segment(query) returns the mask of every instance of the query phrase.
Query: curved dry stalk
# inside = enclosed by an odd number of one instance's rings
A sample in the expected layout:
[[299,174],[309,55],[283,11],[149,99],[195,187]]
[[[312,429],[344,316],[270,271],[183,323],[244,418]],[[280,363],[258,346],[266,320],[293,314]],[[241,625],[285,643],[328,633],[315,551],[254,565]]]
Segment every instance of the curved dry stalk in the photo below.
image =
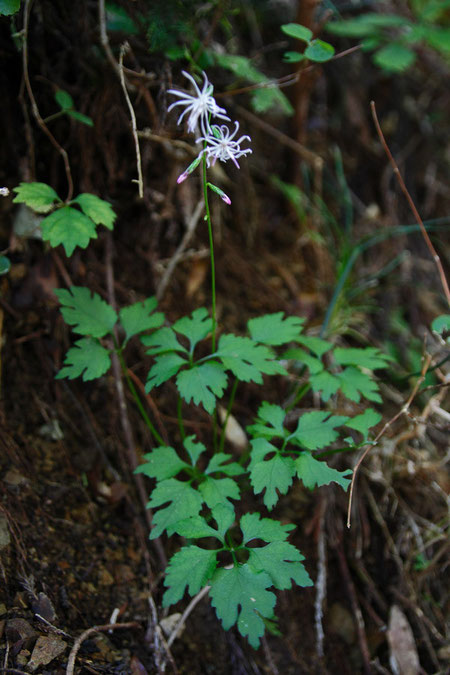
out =
[[76,656],[83,642],[92,634],[96,632],[101,632],[110,631],[118,629],[124,629],[139,628],[140,624],[136,622],[129,622],[125,623],[119,624],[116,623],[112,624],[100,625],[92,627],[84,631],[76,640],[70,653],[65,675],[73,675],[74,671]]
[[432,355],[428,354],[424,359],[424,363],[422,367],[421,374],[416,383],[410,395],[405,403],[399,411],[389,420],[385,424],[374,440],[372,444],[367,447],[359,459],[354,469],[350,487],[347,517],[347,527],[351,528],[351,510],[356,476],[361,465],[371,448],[375,446],[391,425],[403,414],[407,414],[412,403],[419,390],[420,385],[424,380],[432,360]]
[[22,56],[23,60],[23,74],[25,85],[31,104],[33,114],[38,124],[42,130],[47,136],[52,144],[60,154],[63,159],[68,186],[68,193],[66,201],[71,201],[73,194],[73,181],[67,152],[58,142],[48,128],[40,114],[33,92],[29,78],[28,65],[28,42],[29,20],[33,0],[25,0]]
[[393,168],[393,170],[401,189],[405,196],[417,222],[420,228],[425,241],[437,268],[441,282],[447,301],[450,307],[450,290],[440,258],[435,249],[427,232],[420,215],[406,186],[397,164],[388,146],[383,133],[377,116],[375,102],[371,101],[370,105],[372,115],[377,132],[385,152]]
[[128,42],[121,45],[119,61],[119,77],[126,101],[129,109],[131,120],[132,132],[135,144],[138,179],[137,181],[138,185],[138,193],[140,198],[143,199],[143,184],[142,165],[137,128],[136,116],[128,93],[124,74],[123,59],[124,55],[129,48]]

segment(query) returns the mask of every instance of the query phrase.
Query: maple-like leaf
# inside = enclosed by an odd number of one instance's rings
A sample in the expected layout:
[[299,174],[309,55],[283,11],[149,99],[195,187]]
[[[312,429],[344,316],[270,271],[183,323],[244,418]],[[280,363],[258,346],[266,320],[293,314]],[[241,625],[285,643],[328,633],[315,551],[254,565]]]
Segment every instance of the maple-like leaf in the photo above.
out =
[[174,477],[188,466],[178,455],[176,451],[171,446],[160,446],[154,448],[151,452],[144,455],[145,462],[136,468],[134,473],[141,473],[151,478],[154,478],[159,481]]
[[346,491],[351,481],[347,476],[351,475],[352,471],[348,469],[342,472],[328,466],[326,462],[317,460],[307,451],[303,451],[294,462],[298,478],[303,481],[304,486],[312,490],[315,486],[319,487],[334,482],[338,484]]
[[203,501],[201,494],[186,482],[182,482],[173,478],[169,478],[158,483],[152,493],[151,498],[148,503],[148,507],[153,508],[159,507],[170,501],[169,505],[158,510],[153,517],[153,527],[150,538],[154,539],[160,536],[165,529],[169,535],[173,533],[174,527],[179,521],[199,514]]
[[74,332],[100,339],[111,332],[117,320],[117,315],[113,308],[96,293],[92,293],[88,288],[83,287],[71,286],[69,290],[63,289],[55,289],[55,292],[61,304],[61,312],[67,324],[71,325]]
[[326,411],[314,411],[303,414],[300,418],[296,429],[290,437],[290,441],[301,446],[311,450],[323,448],[333,442],[338,437],[338,433],[335,429],[335,427],[342,425],[348,420],[348,417],[340,416],[332,416]]
[[72,201],[80,206],[84,214],[90,218],[95,224],[102,224],[112,231],[116,215],[112,208],[111,204],[106,201],[101,199],[95,195],[87,193],[82,193]]
[[272,350],[268,347],[255,343],[252,339],[231,334],[221,336],[215,356],[220,358],[225,367],[230,370],[239,380],[247,382],[253,381],[259,384],[263,382],[262,374],[274,375],[275,374],[286,374],[286,370],[276,358]]
[[138,302],[123,308],[119,312],[119,317],[126,334],[125,343],[133,336],[146,330],[157,328],[164,322],[164,314],[160,312],[154,312],[157,305],[157,301],[155,297],[150,297],[142,302]]
[[213,550],[206,550],[193,545],[184,547],[173,556],[169,562],[166,573],[164,584],[168,588],[163,597],[163,606],[166,607],[179,601],[183,596],[187,586],[190,596],[196,595],[208,582],[216,567],[216,560],[217,552]]
[[248,563],[253,568],[257,571],[263,571],[269,574],[275,587],[281,590],[289,589],[292,585],[292,579],[298,585],[304,587],[314,585],[301,561],[305,558],[296,547],[289,543],[284,541],[276,541],[268,544],[262,547],[251,548]]
[[247,564],[234,566],[230,569],[223,568],[216,570],[210,581],[211,588],[210,592],[211,602],[225,630],[227,630],[236,623],[239,631],[243,636],[248,636],[249,643],[256,649],[259,645],[260,639],[264,633],[265,628],[263,617],[271,618],[276,601],[275,595],[266,589],[273,585],[270,576],[264,572],[257,573]]
[[63,368],[56,374],[56,379],[66,378],[71,379],[82,376],[83,381],[89,381],[100,377],[108,371],[111,365],[111,361],[109,351],[102,346],[96,339],[88,338],[83,338],[75,342],[75,346],[69,349],[65,357]]
[[[251,457],[251,461],[249,465],[250,479],[255,495],[265,490],[264,499],[264,503],[270,511],[280,498],[277,491],[281,494],[286,494],[292,482],[295,471],[293,461],[290,457],[283,457],[276,448],[264,438],[258,438],[251,441],[252,448]],[[267,460],[265,459],[270,453],[272,456],[275,451],[274,456]]]
[[267,345],[278,346],[289,342],[298,340],[303,328],[304,319],[300,317],[289,316],[285,318],[283,312],[272,313],[249,320],[247,324],[251,338],[256,342],[262,343]]
[[91,239],[97,239],[96,225],[92,220],[79,210],[67,206],[58,209],[43,219],[41,225],[42,237],[44,241],[49,241],[52,247],[62,244],[68,257],[70,257],[77,246],[83,249],[87,247]]
[[227,377],[222,365],[215,361],[210,361],[182,371],[177,375],[176,382],[178,390],[183,399],[188,403],[192,400],[197,405],[202,404],[205,409],[208,413],[212,414],[216,405],[216,399],[221,397],[227,384]]

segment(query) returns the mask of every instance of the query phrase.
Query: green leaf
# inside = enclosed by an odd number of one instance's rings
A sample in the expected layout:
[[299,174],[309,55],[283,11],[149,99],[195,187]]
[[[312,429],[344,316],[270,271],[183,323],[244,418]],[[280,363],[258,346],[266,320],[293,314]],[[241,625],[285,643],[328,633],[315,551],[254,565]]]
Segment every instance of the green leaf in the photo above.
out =
[[356,368],[349,366],[340,373],[336,374],[340,382],[340,386],[343,394],[352,401],[359,402],[362,395],[367,399],[373,402],[381,403],[382,399],[378,393],[378,387],[376,383],[370,376]]
[[187,353],[187,351],[178,341],[172,328],[168,327],[164,327],[154,332],[151,336],[144,336],[140,339],[144,345],[151,348],[145,353],[152,355],[160,354],[165,352],[176,351]]
[[111,332],[117,320],[117,315],[113,308],[96,293],[91,294],[90,288],[73,286],[69,290],[63,289],[55,289],[55,293],[62,305],[61,312],[67,324],[71,325],[74,332],[84,335],[88,335],[95,338],[101,338]]
[[396,43],[390,43],[382,48],[374,54],[373,59],[374,62],[385,71],[395,73],[404,71],[412,65],[416,59],[415,51],[403,45]]
[[152,493],[151,498],[147,506],[151,508],[158,507],[170,501],[169,505],[161,509],[154,514],[152,523],[153,528],[149,539],[154,539],[160,536],[165,529],[170,536],[174,532],[174,528],[178,522],[185,519],[199,514],[203,501],[202,496],[186,482],[182,482],[173,478],[158,482]]
[[290,51],[289,51],[284,53],[283,57],[283,61],[287,63],[296,63],[301,61],[305,59],[305,58],[304,54],[298,52]]
[[444,314],[434,319],[431,325],[432,331],[442,335],[450,330],[450,314]]
[[216,551],[202,549],[196,546],[185,546],[171,558],[167,567],[164,585],[168,588],[163,597],[163,607],[167,607],[179,601],[183,596],[187,587],[190,595],[194,596],[207,584],[216,567]]
[[348,417],[338,416],[330,416],[329,412],[325,411],[314,411],[303,414],[300,418],[296,429],[289,438],[293,442],[303,447],[313,450],[325,447],[337,439],[338,433],[335,429],[335,427],[342,425],[348,420]]
[[108,229],[112,231],[116,215],[112,208],[111,204],[106,201],[101,199],[95,195],[88,193],[82,193],[72,201],[80,206],[84,214],[92,220],[96,225],[103,224]]
[[195,516],[179,521],[173,528],[175,533],[187,539],[198,539],[203,538],[218,537],[218,532],[208,524],[203,516]]
[[305,42],[309,42],[313,36],[312,31],[308,28],[300,24],[294,23],[289,23],[281,26],[281,30],[286,34],[297,39],[301,40]]
[[260,514],[256,513],[247,513],[240,519],[240,526],[243,536],[243,544],[247,545],[251,540],[260,539],[269,543],[275,541],[285,541],[289,535],[289,532],[296,527],[292,524],[283,524],[277,520],[266,518],[261,518]]
[[[204,472],[207,475],[219,472],[229,476],[242,475],[245,471],[242,466],[235,462],[231,462],[232,456],[225,453],[216,453],[211,459],[207,467]],[[228,465],[224,462],[229,462]]]
[[153,313],[157,305],[157,299],[153,296],[142,302],[138,302],[122,309],[119,312],[119,317],[126,334],[125,344],[133,336],[146,330],[157,328],[164,322],[164,314],[160,312]]
[[55,202],[60,203],[61,201],[53,188],[44,183],[37,182],[27,183],[23,182],[17,187],[13,189],[17,194],[12,203],[24,203],[33,210],[38,213],[48,213],[54,207]]
[[199,458],[204,451],[206,451],[206,447],[203,443],[194,441],[196,435],[192,435],[185,438],[183,444],[191,460],[191,463],[193,467],[197,464]]
[[6,256],[0,256],[0,275],[4,275],[8,273],[9,272],[11,267],[11,263],[8,257]]
[[190,342],[190,351],[192,355],[197,343],[207,337],[207,335],[212,331],[212,319],[209,317],[208,312],[205,308],[198,308],[192,313],[191,317],[183,317],[173,324],[173,329],[177,332],[188,338]]
[[216,479],[208,476],[199,486],[199,491],[202,495],[204,500],[209,508],[212,509],[218,505],[233,506],[229,499],[239,499],[240,495],[240,491],[236,482],[232,479],[227,477],[227,478]]
[[270,348],[263,345],[257,344],[251,339],[247,337],[236,336],[231,334],[221,336],[216,354],[221,360],[224,366],[231,371],[239,380],[247,382],[253,381],[259,384],[263,383],[262,373],[271,375],[276,374],[286,374],[284,367],[275,359],[275,355]]
[[341,365],[355,365],[372,370],[380,368],[387,368],[389,357],[382,354],[378,349],[370,347],[365,348],[335,348],[333,352],[336,361]]
[[249,82],[262,85],[262,88],[255,91],[252,96],[252,106],[256,112],[265,112],[270,108],[274,106],[281,109],[284,114],[292,115],[294,111],[292,106],[287,98],[273,82],[254,66],[249,58],[233,54],[221,53],[214,53],[213,58],[218,65],[234,73],[237,77]]
[[424,32],[424,36],[429,45],[435,49],[441,52],[446,56],[448,56],[450,51],[450,29],[439,26],[427,26]]
[[382,416],[377,412],[374,409],[368,408],[361,414],[354,417],[349,421],[345,423],[346,427],[353,429],[361,433],[365,439],[367,437],[369,429],[379,423],[382,418]]
[[314,62],[321,63],[325,62],[333,58],[335,51],[334,47],[328,43],[318,39],[316,39],[307,46],[304,53],[305,57]]
[[294,359],[307,366],[309,370],[311,375],[317,374],[322,372],[324,368],[322,361],[318,358],[309,354],[305,350],[298,348],[291,348],[286,351],[283,355],[283,359]]
[[60,379],[64,378],[73,379],[82,375],[83,381],[89,381],[100,377],[109,370],[111,363],[109,351],[102,346],[96,339],[88,338],[84,338],[75,342],[75,346],[69,349],[66,355],[63,368],[56,374],[56,379]]
[[281,92],[279,88],[272,84],[266,83],[268,84],[261,85],[261,88],[254,90],[251,95],[251,104],[254,111],[258,114],[264,113],[273,108],[280,111],[286,115],[293,115],[294,110],[287,97]]
[[313,391],[318,393],[321,392],[321,397],[324,402],[328,401],[330,397],[336,393],[340,386],[340,381],[338,378],[327,371],[323,371],[323,372],[316,374],[310,376],[309,380],[312,387]]
[[349,37],[367,37],[377,33],[380,29],[396,27],[404,28],[410,24],[404,17],[396,15],[381,13],[365,13],[354,19],[335,21],[326,25],[327,30],[337,35]]
[[147,393],[155,386],[159,386],[174,376],[187,361],[179,355],[171,351],[170,353],[158,355],[155,360],[154,364],[151,368],[148,374],[145,389]]
[[93,121],[90,117],[83,114],[75,110],[67,110],[67,115],[80,122],[90,127],[91,127],[95,126]]
[[254,425],[247,426],[247,431],[255,437],[262,437],[270,439],[274,437],[283,438],[288,434],[283,425],[286,413],[280,406],[264,401],[258,410],[258,416]]
[[[293,477],[295,473],[293,461],[290,457],[283,457],[278,453],[277,449],[264,438],[258,438],[251,441],[252,449],[251,458],[251,462],[249,466],[250,474],[250,480],[255,494],[260,494],[265,488],[264,504],[270,511],[278,501],[279,497],[277,490],[282,494],[286,494],[292,483]],[[271,459],[265,460],[266,455],[275,452],[277,453]]]
[[210,361],[203,364],[194,366],[193,368],[181,371],[177,376],[176,381],[178,390],[183,399],[189,404],[192,399],[196,406],[202,404],[206,411],[212,415],[216,404],[216,397],[221,397],[227,384],[227,376],[223,369],[222,365],[215,361]]
[[265,572],[256,573],[248,564],[235,566],[231,569],[217,569],[210,582],[211,586],[210,594],[212,606],[216,608],[217,615],[222,622],[223,627],[226,631],[237,622],[238,631],[244,636],[248,636],[249,643],[256,649],[265,629],[263,617],[271,618],[276,601],[275,595],[265,589],[273,585],[271,579]]
[[314,458],[310,452],[304,451],[295,461],[295,465],[298,478],[303,481],[304,485],[311,490],[317,486],[319,487],[334,482],[340,485],[346,491],[351,481],[347,476],[353,474],[350,469],[341,472],[330,467],[324,461],[320,461]]
[[270,575],[273,585],[279,590],[291,589],[293,579],[297,585],[304,587],[314,585],[301,561],[305,558],[296,547],[287,542],[279,541],[270,543],[263,547],[255,548],[250,549],[248,565],[256,571],[263,571]]
[[303,330],[302,326],[304,322],[303,318],[291,316],[284,318],[284,312],[277,312],[279,313],[269,314],[249,320],[247,324],[251,338],[255,341],[268,345],[275,346],[281,345],[298,339]]
[[7,16],[11,15],[19,11],[20,7],[20,0],[0,0],[0,15]]
[[54,97],[56,101],[63,111],[66,111],[74,107],[74,103],[72,98],[70,94],[64,90],[60,89],[55,92]]
[[49,241],[52,247],[62,244],[68,257],[70,257],[77,246],[81,248],[86,248],[91,240],[97,238],[96,228],[94,222],[88,217],[76,209],[66,206],[55,211],[42,220],[41,225],[42,237],[45,241]]
[[155,478],[158,482],[173,477],[188,466],[178,455],[172,447],[168,446],[160,446],[153,449],[151,452],[144,455],[146,462],[135,469],[134,473],[141,473],[151,478]]
[[332,343],[315,336],[306,336],[302,335],[296,339],[297,341],[314,353],[317,357],[321,358],[324,354],[332,348]]

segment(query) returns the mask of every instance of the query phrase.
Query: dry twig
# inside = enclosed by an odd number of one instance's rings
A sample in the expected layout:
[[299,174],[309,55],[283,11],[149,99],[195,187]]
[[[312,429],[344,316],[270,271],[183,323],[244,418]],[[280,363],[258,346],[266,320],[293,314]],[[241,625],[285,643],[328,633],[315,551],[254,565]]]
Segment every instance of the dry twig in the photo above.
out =
[[96,632],[102,632],[119,629],[126,629],[139,628],[140,624],[136,622],[129,622],[125,623],[119,624],[116,623],[112,624],[100,625],[92,627],[83,632],[76,640],[70,653],[65,675],[73,675],[74,671],[76,656],[83,642],[91,635]]

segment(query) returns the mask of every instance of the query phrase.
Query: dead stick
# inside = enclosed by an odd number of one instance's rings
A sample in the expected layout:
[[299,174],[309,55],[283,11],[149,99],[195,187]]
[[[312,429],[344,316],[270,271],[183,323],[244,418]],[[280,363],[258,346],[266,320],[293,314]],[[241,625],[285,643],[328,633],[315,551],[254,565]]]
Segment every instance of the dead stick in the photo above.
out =
[[355,482],[358,471],[362,463],[372,447],[374,447],[390,426],[403,414],[407,413],[416,395],[421,384],[424,380],[432,359],[431,354],[426,356],[422,369],[421,374],[414,387],[408,399],[396,415],[386,422],[386,423],[375,438],[372,444],[368,446],[361,456],[357,463],[353,472],[350,488],[347,518],[347,527],[351,528],[351,511],[353,496]]
[[131,119],[132,132],[135,144],[137,166],[138,180],[137,179],[139,197],[143,199],[143,180],[141,156],[137,131],[137,125],[135,113],[128,93],[124,75],[123,62],[124,55],[129,48],[128,43],[124,43],[121,47],[119,61],[119,75],[121,84],[129,110]]
[[41,116],[34,96],[29,77],[28,64],[28,42],[29,22],[32,0],[26,0],[25,4],[23,36],[23,48],[22,52],[23,60],[23,74],[25,85],[31,104],[33,114],[38,124],[49,139],[52,144],[58,151],[61,155],[63,159],[68,186],[67,202],[71,200],[73,195],[73,183],[69,161],[67,152],[58,142],[48,128]]
[[379,123],[376,111],[375,102],[371,101],[370,105],[373,119],[379,137],[385,152],[392,166],[400,187],[404,194],[419,226],[428,248],[437,267],[441,282],[447,301],[450,307],[450,290],[440,258],[435,249],[427,232],[420,215],[408,190],[405,184],[397,164],[387,144]]
[[79,650],[83,642],[92,634],[96,632],[103,632],[111,630],[139,628],[140,624],[136,622],[127,622],[129,623],[115,624],[110,624],[95,626],[88,629],[81,634],[76,640],[70,653],[66,671],[66,675],[73,675],[76,657]]

